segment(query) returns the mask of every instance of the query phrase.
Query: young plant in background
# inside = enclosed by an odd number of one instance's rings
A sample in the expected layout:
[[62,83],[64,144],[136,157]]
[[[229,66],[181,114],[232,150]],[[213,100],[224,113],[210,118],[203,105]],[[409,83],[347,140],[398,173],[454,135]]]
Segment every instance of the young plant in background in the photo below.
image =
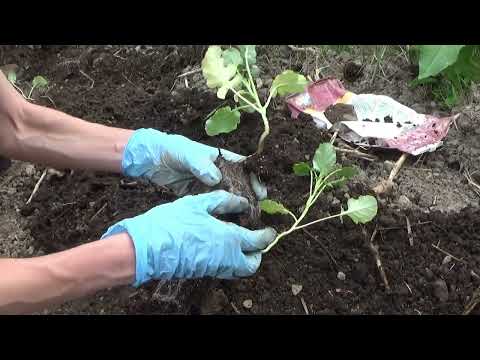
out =
[[279,240],[295,231],[333,218],[346,216],[350,217],[355,224],[364,224],[370,222],[377,214],[378,207],[376,198],[370,195],[365,196],[361,196],[356,199],[350,198],[347,204],[347,209],[343,209],[337,214],[302,224],[302,222],[311,208],[325,191],[334,187],[343,185],[356,174],[356,170],[351,167],[341,167],[336,164],[336,153],[333,146],[329,143],[324,143],[319,145],[315,153],[312,164],[304,162],[295,164],[293,168],[294,173],[299,176],[310,176],[310,185],[309,196],[301,214],[297,216],[283,205],[275,201],[267,199],[260,202],[260,206],[261,210],[269,214],[283,214],[291,216],[294,222],[292,226],[287,230],[277,235],[276,239],[262,252],[267,253]]
[[269,122],[267,115],[267,111],[272,99],[278,95],[282,96],[303,91],[308,83],[305,77],[290,70],[286,70],[275,78],[270,88],[268,97],[263,103],[258,94],[256,81],[254,79],[259,75],[259,69],[256,63],[256,50],[255,45],[241,45],[224,49],[219,46],[209,46],[201,65],[203,75],[207,82],[207,86],[212,89],[217,89],[217,97],[224,100],[229,92],[233,93],[235,102],[239,105],[232,109],[230,106],[221,107],[208,116],[205,128],[208,135],[213,136],[223,133],[229,133],[235,130],[240,122],[241,112],[259,113],[263,122],[264,130],[259,139],[256,154],[262,153],[264,146],[264,142],[270,131]]
[[432,88],[434,97],[448,108],[455,106],[468,89],[471,83],[480,81],[480,45],[417,45],[411,47],[410,55],[414,62],[418,62],[419,68],[419,76],[411,85],[432,84]]
[[28,96],[25,96],[24,92],[22,90],[17,84],[17,77],[15,72],[14,71],[10,71],[7,76],[7,78],[10,82],[21,94],[25,99],[29,100],[33,100],[31,97],[34,90],[37,89],[43,89],[47,87],[48,85],[48,80],[46,79],[42,76],[36,76],[32,81],[31,87]]

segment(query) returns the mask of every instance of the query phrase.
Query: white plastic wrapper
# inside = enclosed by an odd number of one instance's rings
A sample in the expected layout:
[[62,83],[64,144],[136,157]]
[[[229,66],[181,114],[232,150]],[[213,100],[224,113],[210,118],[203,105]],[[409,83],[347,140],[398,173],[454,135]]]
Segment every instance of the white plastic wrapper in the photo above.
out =
[[[440,118],[419,113],[387,96],[371,94],[355,94],[346,90],[338,80],[329,78],[311,84],[304,93],[291,96],[286,100],[294,119],[301,113],[310,114],[318,127],[329,130],[333,128],[339,131],[338,135],[343,139],[356,145],[366,147],[374,147],[393,148],[414,155],[435,151],[442,143],[442,139],[447,136],[450,125],[459,115]],[[340,121],[334,124],[326,118],[325,112],[330,106],[336,104],[344,104],[353,106],[356,119],[349,121]]]

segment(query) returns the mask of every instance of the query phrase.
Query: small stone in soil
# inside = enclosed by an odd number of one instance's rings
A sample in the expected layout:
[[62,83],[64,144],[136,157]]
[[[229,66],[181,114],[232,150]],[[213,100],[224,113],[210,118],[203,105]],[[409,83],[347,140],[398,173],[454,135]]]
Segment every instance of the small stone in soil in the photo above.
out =
[[346,275],[342,272],[341,271],[337,273],[337,279],[341,281],[345,281],[346,277]]
[[400,206],[405,208],[409,208],[411,206],[411,202],[409,198],[407,196],[403,195],[401,195],[397,201]]
[[442,265],[445,265],[451,262],[452,260],[452,256],[448,255],[447,256],[446,255],[442,261]]
[[303,287],[302,285],[298,284],[293,284],[291,288],[292,290],[293,295],[295,296],[297,295],[302,291]]
[[433,284],[433,292],[436,297],[442,302],[446,302],[449,298],[449,294],[447,285],[445,281],[441,279],[437,279]]
[[246,299],[248,300],[243,301],[242,305],[247,309],[251,309],[253,305],[253,301],[250,299]]
[[25,173],[27,176],[31,176],[34,175],[35,171],[35,166],[30,164],[26,165],[25,169]]

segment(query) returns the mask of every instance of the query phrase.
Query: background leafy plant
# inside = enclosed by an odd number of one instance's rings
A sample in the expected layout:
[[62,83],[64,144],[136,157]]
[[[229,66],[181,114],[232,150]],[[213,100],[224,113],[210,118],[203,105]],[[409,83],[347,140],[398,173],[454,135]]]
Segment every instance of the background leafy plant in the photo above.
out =
[[471,84],[480,81],[480,45],[416,45],[411,47],[410,53],[411,59],[419,64],[419,73],[417,79],[411,84],[415,86],[427,84],[431,84],[434,98],[446,107],[450,108],[458,104],[460,99],[465,96]]

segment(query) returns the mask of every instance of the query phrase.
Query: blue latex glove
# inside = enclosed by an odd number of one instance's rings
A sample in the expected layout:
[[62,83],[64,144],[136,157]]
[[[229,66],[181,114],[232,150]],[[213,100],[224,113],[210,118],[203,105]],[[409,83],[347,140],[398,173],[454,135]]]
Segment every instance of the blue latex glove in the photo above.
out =
[[[217,185],[222,180],[222,174],[214,163],[219,154],[219,149],[190,140],[184,136],[167,134],[153,129],[139,129],[131,136],[124,151],[122,162],[123,173],[128,176],[135,177],[144,177],[159,185],[168,187],[181,196],[187,193],[191,183],[197,179],[209,186]],[[229,161],[236,162],[245,159],[245,157],[226,150],[221,150],[222,156]]]
[[253,275],[261,264],[261,251],[274,240],[276,233],[272,228],[252,231],[232,223],[222,221],[211,215],[245,212],[249,205],[247,199],[232,194],[222,190],[194,196],[186,196],[171,203],[158,206],[139,216],[121,221],[109,228],[102,238],[127,231],[134,243],[136,259],[136,280],[133,286],[138,286],[152,279],[170,279],[212,277],[228,279]]

